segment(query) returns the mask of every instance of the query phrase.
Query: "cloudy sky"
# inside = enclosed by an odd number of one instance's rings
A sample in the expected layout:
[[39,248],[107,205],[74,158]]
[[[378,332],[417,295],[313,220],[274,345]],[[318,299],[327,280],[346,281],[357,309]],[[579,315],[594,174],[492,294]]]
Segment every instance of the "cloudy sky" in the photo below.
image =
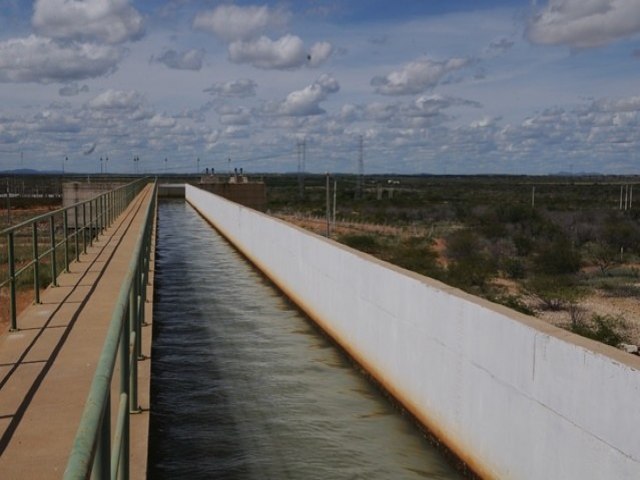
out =
[[226,171],[230,166],[252,172],[296,172],[298,145],[305,142],[307,171],[356,172],[361,141],[366,173],[517,173],[540,174],[563,171],[637,174],[640,161],[640,0],[301,0],[263,3],[181,0],[0,0],[0,169],[35,168],[99,173],[101,166],[109,172],[191,172],[208,167]]

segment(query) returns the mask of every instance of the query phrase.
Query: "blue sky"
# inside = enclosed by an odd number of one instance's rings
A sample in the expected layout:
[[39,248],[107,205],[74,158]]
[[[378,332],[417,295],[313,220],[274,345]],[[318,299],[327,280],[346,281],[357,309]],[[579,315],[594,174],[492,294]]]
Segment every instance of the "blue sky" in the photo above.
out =
[[543,174],[561,171],[637,174],[640,160],[640,3],[636,0],[441,1],[345,1],[233,2],[182,0],[36,0],[0,0],[0,169],[20,168],[61,169],[63,162],[67,171],[100,172],[100,157],[109,172],[133,172],[137,155],[139,171],[195,172],[198,165],[224,170],[230,165],[252,172],[285,172],[297,169],[297,144],[305,141],[307,171],[356,172],[360,141],[363,137],[365,173],[498,173]]

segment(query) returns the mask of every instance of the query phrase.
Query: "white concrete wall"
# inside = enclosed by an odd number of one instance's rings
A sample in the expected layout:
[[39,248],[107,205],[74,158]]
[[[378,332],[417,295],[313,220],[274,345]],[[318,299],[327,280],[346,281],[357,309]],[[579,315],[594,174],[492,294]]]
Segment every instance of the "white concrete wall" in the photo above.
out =
[[484,478],[509,479],[640,479],[640,361],[635,357],[577,336],[385,263],[188,185],[186,199],[292,298],[423,423]]

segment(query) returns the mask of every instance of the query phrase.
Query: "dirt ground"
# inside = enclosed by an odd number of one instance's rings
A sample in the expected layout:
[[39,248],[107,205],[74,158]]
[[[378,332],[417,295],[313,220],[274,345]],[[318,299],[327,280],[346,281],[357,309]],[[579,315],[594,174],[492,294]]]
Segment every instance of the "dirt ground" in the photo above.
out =
[[[8,288],[2,288],[0,291],[0,335],[6,331],[9,327],[10,321],[9,298],[9,293]],[[26,308],[33,303],[34,296],[32,288],[28,290],[22,290],[17,292],[17,299],[18,315]]]

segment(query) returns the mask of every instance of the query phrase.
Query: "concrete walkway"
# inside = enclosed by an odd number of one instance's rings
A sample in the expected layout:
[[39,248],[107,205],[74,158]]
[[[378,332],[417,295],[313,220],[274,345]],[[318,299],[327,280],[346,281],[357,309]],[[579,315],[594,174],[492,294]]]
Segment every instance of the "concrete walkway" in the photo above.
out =
[[[151,198],[152,187],[148,186],[106,232],[80,257],[80,261],[70,264],[70,273],[64,273],[58,278],[59,286],[47,288],[41,295],[41,304],[29,306],[18,318],[19,332],[8,332],[0,336],[0,479],[57,479],[62,477],[84,407],[116,299],[128,268],[134,245],[143,226],[144,213]],[[153,291],[151,284],[148,289],[145,319],[150,324],[142,328],[142,353],[147,359],[139,362],[139,404],[144,412],[131,416],[132,479],[146,478],[151,340],[151,328]],[[119,373],[116,366],[112,388],[112,418],[115,419],[118,399]],[[152,260],[149,278],[152,285],[154,264]]]

